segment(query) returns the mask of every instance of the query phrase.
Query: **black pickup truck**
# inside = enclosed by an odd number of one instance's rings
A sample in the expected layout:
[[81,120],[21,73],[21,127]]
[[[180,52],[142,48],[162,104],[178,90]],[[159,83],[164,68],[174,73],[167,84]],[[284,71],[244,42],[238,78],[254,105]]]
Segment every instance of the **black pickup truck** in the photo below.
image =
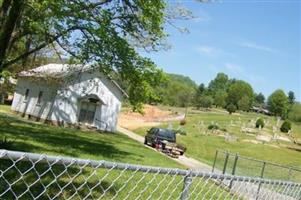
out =
[[145,136],[144,144],[147,145],[149,145],[155,148],[159,148],[163,150],[171,149],[169,150],[171,151],[175,151],[179,152],[180,155],[183,155],[186,150],[186,148],[180,145],[176,144],[176,134],[173,130],[158,128],[150,128],[152,129],[148,130],[146,135]]

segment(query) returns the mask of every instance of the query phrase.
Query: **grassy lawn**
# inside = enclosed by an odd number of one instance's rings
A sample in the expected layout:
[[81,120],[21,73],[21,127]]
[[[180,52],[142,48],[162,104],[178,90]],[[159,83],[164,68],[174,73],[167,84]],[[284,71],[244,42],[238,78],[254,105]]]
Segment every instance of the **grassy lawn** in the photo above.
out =
[[[240,125],[230,126],[232,120],[233,123],[241,120],[241,124],[247,123],[254,118],[261,117],[269,121],[269,125],[264,128],[263,131],[270,135],[272,125],[276,123],[276,118],[266,116],[253,113],[244,113],[233,115],[229,115],[218,110],[211,112],[203,112],[190,110],[187,119],[186,125],[182,127],[187,133],[187,135],[178,135],[177,142],[183,144],[187,147],[186,155],[192,157],[208,164],[212,166],[215,155],[216,149],[228,150],[229,151],[241,155],[286,165],[301,167],[301,153],[300,151],[288,148],[288,144],[285,142],[274,142],[263,144],[255,144],[250,142],[246,142],[246,140],[255,140],[255,136],[245,134],[240,132]],[[226,141],[225,138],[210,133],[204,134],[204,130],[200,130],[199,125],[202,120],[206,128],[213,122],[218,124],[221,128],[226,128],[228,133],[238,137],[238,141]],[[260,176],[261,164],[245,161],[238,161],[238,174],[250,175],[256,173]],[[301,126],[293,123],[293,133],[295,137],[300,137],[301,133]],[[171,123],[163,123],[161,127],[168,127],[172,126],[176,130],[179,126],[179,122],[175,122]],[[136,129],[135,132],[141,135],[145,135],[147,127]],[[224,156],[219,156],[218,166],[221,170],[224,159]],[[180,108],[176,108],[174,112],[184,112]],[[275,171],[271,165],[266,171]],[[164,108],[167,109],[174,109],[172,108]],[[300,181],[301,179],[301,172],[300,174]]]
[[[0,198],[9,199],[15,199],[16,195],[22,199],[30,199],[34,196],[42,195],[41,199],[55,198],[92,199],[96,198],[109,199],[123,199],[127,198],[132,199],[147,199],[148,197],[164,199],[176,199],[180,196],[183,186],[183,176],[174,175],[169,177],[164,174],[147,174],[143,172],[134,172],[121,170],[97,169],[88,166],[82,169],[76,165],[65,167],[58,165],[52,165],[51,171],[47,171],[49,168],[48,164],[38,163],[32,168],[33,164],[25,161],[15,163],[9,160],[2,160],[0,163],[0,171],[6,171],[2,176],[6,179],[0,178],[0,195],[10,187],[6,182],[14,183],[11,187],[14,193],[9,190]],[[12,150],[39,153],[44,153],[50,155],[61,155],[89,159],[113,161],[156,166],[184,168],[170,159],[155,152],[145,147],[139,143],[121,134],[103,133],[63,128],[46,125],[41,123],[28,121],[11,113],[8,106],[0,106],[0,138],[5,137],[14,142],[10,149]],[[224,199],[233,199],[231,194],[215,185],[214,182],[195,178],[190,190],[202,191],[206,197],[215,197],[228,196]],[[21,178],[20,172],[26,172]],[[52,183],[54,174],[57,178]],[[8,168],[13,165],[19,168]],[[43,190],[46,185],[48,190]],[[37,178],[37,173],[40,174]]]
[[105,160],[138,164],[152,165],[170,167],[183,167],[170,159],[155,152],[147,148],[135,141],[119,133],[101,133],[93,131],[84,131],[80,130],[57,127],[35,122],[28,121],[10,113],[8,106],[0,106],[0,134],[1,140],[4,136],[13,141],[12,150],[40,153],[46,153],[52,155],[61,155],[82,158],[100,160],[104,159]]

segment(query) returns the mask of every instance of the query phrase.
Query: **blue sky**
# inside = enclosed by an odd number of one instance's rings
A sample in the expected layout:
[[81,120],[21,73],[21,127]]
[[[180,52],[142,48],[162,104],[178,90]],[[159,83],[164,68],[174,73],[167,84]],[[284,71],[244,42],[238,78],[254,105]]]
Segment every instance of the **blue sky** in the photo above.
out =
[[181,3],[192,11],[197,18],[187,21],[176,22],[177,26],[189,28],[190,33],[181,33],[177,29],[167,26],[167,31],[170,35],[168,41],[172,46],[170,50],[153,53],[144,55],[151,58],[158,66],[168,72],[182,74],[190,77],[198,83],[207,83],[215,77],[217,72],[223,72],[227,74],[232,78],[241,79],[250,82],[256,92],[261,92],[266,96],[270,95],[274,90],[280,88],[287,92],[290,90],[294,91],[298,100],[301,101],[301,43],[300,34],[301,18],[300,13],[301,1],[227,1],[212,3],[201,3],[191,0],[186,0]]

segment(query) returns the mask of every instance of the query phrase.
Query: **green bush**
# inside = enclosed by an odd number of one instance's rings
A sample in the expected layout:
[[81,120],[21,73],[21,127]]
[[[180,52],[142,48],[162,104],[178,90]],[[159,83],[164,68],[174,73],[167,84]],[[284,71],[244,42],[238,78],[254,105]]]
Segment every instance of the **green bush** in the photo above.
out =
[[208,130],[218,130],[219,128],[219,126],[215,124],[212,124],[208,126]]
[[264,120],[262,118],[258,118],[260,119],[257,119],[255,126],[256,124],[256,128],[260,128],[259,127],[263,128],[265,124],[264,125]]
[[229,113],[230,114],[234,113],[237,109],[237,107],[233,104],[229,104],[226,108],[226,109]]
[[184,119],[183,119],[180,121],[180,125],[183,126],[186,124],[186,120]]
[[288,131],[291,130],[291,122],[290,122],[286,120],[286,122],[285,120],[281,126],[280,131],[286,133],[290,132]]

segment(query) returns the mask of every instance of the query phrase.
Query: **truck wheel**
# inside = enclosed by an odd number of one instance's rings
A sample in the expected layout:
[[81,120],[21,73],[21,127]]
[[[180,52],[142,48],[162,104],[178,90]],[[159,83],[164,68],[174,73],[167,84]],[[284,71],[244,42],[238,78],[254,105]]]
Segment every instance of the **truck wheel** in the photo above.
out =
[[184,156],[184,152],[180,152],[181,157],[183,154]]
[[145,137],[144,144],[147,145],[147,139]]

